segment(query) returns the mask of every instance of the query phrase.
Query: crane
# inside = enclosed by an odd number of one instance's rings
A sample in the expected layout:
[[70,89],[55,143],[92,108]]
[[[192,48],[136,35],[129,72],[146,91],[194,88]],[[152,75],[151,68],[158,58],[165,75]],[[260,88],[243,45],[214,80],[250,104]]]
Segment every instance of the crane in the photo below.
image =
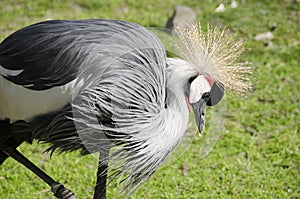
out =
[[50,144],[47,152],[68,152],[78,150],[84,155],[99,152],[99,159],[94,199],[105,199],[107,179],[113,180],[117,177],[122,184],[121,190],[130,194],[140,185],[150,178],[179,143],[187,127],[189,111],[192,107],[199,132],[204,132],[206,106],[213,106],[221,100],[226,89],[245,94],[250,87],[247,76],[251,71],[247,64],[238,61],[242,46],[233,36],[217,29],[209,29],[208,35],[203,32],[199,23],[193,23],[189,29],[178,30],[177,36],[174,41],[178,54],[178,58],[168,58],[161,41],[151,32],[138,24],[116,20],[93,19],[89,20],[50,20],[34,24],[19,30],[7,37],[0,45],[0,165],[10,156],[28,168],[48,184],[57,198],[68,199],[76,198],[75,194],[53,179],[18,151],[17,147],[24,142],[32,143],[34,139]]

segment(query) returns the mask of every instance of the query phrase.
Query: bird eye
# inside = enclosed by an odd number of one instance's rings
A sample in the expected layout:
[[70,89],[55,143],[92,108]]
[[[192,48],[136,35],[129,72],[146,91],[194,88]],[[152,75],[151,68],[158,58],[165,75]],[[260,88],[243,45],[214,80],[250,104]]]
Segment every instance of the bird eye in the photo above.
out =
[[210,98],[210,93],[209,92],[205,92],[204,94],[203,92],[202,98]]

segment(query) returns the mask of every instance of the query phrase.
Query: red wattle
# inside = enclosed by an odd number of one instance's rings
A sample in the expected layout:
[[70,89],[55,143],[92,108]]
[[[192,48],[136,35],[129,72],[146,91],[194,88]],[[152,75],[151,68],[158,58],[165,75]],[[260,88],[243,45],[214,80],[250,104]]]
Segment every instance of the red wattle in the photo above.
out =
[[208,82],[211,88],[213,85],[214,81],[211,77],[207,76],[204,76],[205,78]]
[[191,112],[190,108],[190,104],[189,99],[186,95],[186,101],[187,107],[189,111],[190,112]]

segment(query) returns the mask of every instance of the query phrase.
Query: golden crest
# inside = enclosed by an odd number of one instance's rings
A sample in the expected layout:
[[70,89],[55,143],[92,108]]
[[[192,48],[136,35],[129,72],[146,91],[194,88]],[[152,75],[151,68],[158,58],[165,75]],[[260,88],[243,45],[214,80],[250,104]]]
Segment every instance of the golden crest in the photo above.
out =
[[177,51],[179,56],[190,64],[192,68],[196,73],[209,76],[217,82],[223,85],[226,89],[231,91],[234,93],[243,95],[247,93],[252,87],[248,76],[252,71],[249,63],[247,62],[240,61],[240,57],[244,52],[243,41],[238,38],[236,34],[230,33],[224,28],[220,30],[216,27],[209,25],[206,32],[202,30],[201,24],[197,22],[194,22],[183,28],[177,28],[174,33],[173,43]]

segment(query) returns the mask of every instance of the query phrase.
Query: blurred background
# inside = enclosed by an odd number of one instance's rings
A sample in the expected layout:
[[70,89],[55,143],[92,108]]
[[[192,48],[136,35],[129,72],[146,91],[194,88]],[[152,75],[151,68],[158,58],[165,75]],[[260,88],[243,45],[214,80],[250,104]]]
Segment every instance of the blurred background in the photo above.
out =
[[[203,24],[208,23],[222,27],[226,26],[231,31],[236,33],[245,40],[245,46],[248,50],[242,59],[251,62],[254,69],[252,77],[255,89],[250,95],[243,99],[236,98],[233,94],[227,95],[226,102],[225,129],[219,135],[219,140],[210,153],[204,158],[199,158],[199,150],[204,138],[196,136],[185,153],[157,171],[155,175],[131,196],[132,199],[154,199],[158,198],[169,199],[228,198],[289,198],[298,199],[300,195],[300,51],[300,0],[239,0],[235,1],[227,0],[209,0],[205,1],[197,0],[159,0],[145,1],[127,0],[123,1],[117,0],[106,1],[94,0],[55,1],[51,0],[0,0],[0,41],[18,29],[37,22],[52,19],[88,19],[93,18],[116,19],[138,23],[143,26],[164,28],[178,5],[188,6],[194,14],[186,14],[187,17],[193,16]],[[42,153],[48,146],[35,143],[33,145],[23,144],[19,149],[29,158],[53,177],[75,192],[79,199],[92,198],[98,161],[92,156],[81,157],[77,154],[69,154],[55,155],[50,159],[49,155]],[[53,198],[48,186],[26,169],[12,159],[8,159],[0,167],[0,199],[36,199]],[[115,186],[110,186],[108,190],[108,199],[122,198]],[[189,132],[194,133],[196,129],[191,118]],[[173,20],[177,20],[176,12],[167,26]]]

